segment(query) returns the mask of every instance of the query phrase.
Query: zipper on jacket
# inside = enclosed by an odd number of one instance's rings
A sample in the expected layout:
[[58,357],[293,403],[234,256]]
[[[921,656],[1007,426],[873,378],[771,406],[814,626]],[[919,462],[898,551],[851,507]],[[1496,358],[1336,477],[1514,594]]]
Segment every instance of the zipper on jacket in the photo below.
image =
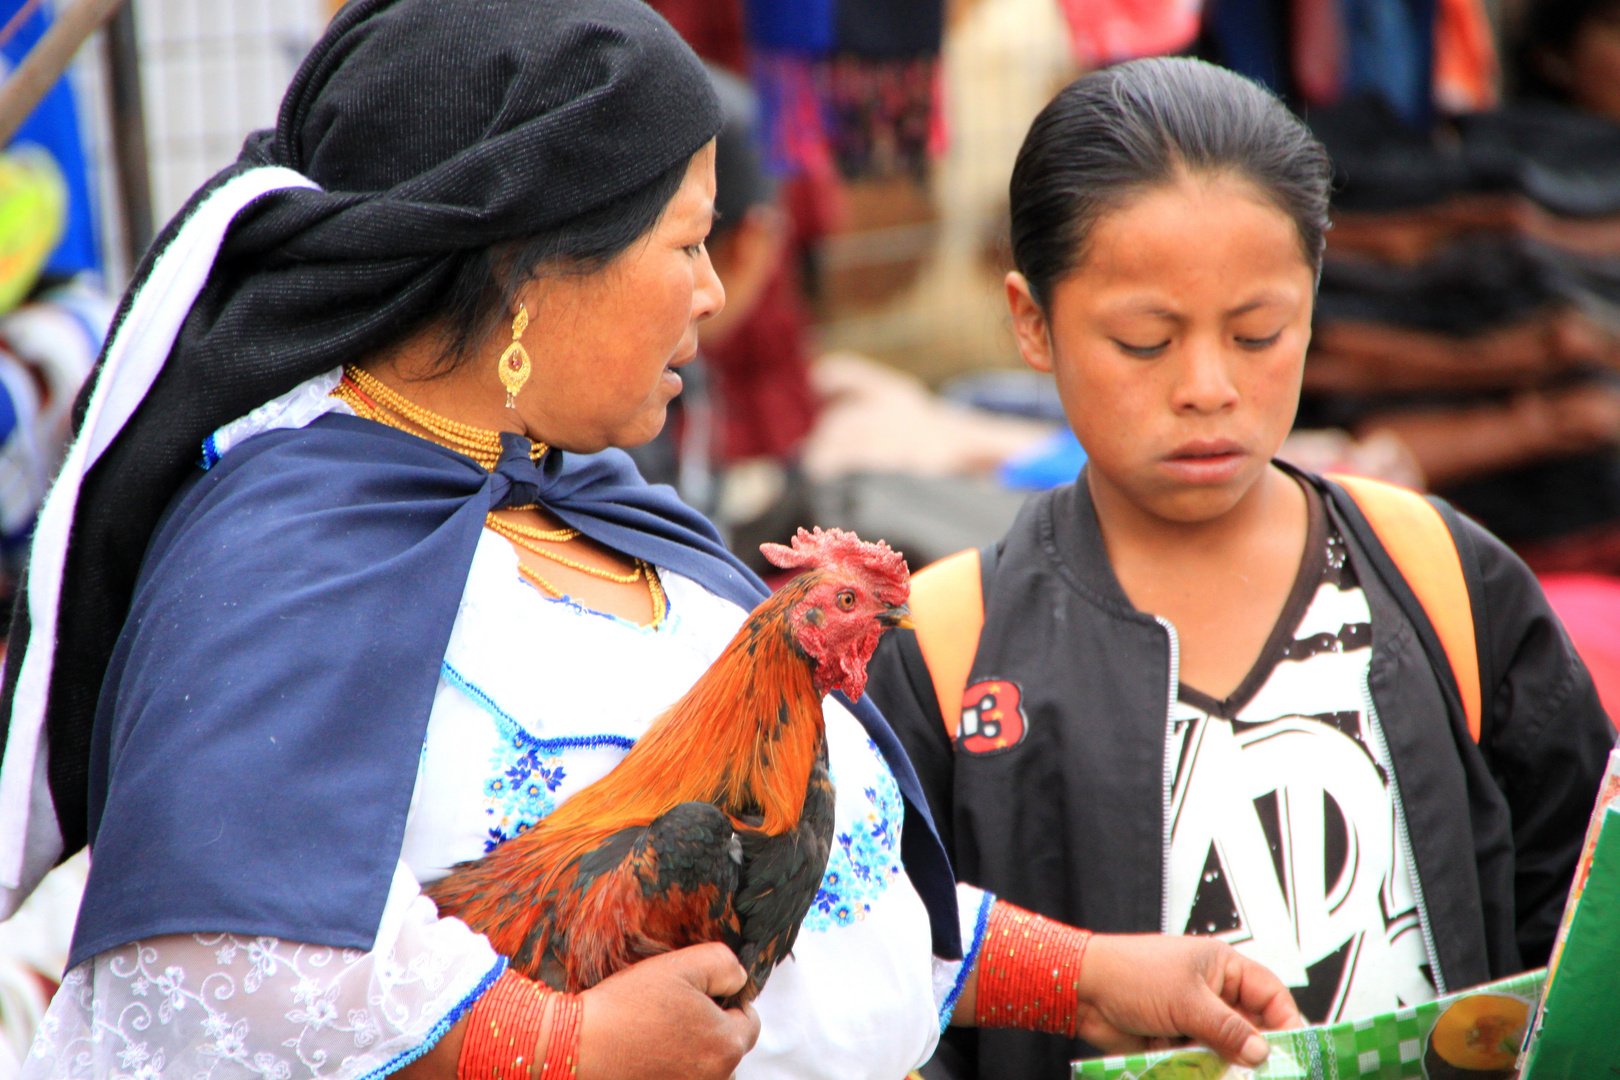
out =
[[1179,695],[1179,637],[1171,621],[1156,615],[1155,620],[1166,630],[1169,641],[1169,676],[1167,696],[1162,778],[1162,865],[1161,933],[1171,935],[1170,894],[1171,890],[1170,875],[1172,839],[1172,810],[1175,761],[1171,753],[1174,743],[1174,714]]
[[1361,686],[1369,737],[1378,762],[1388,775],[1398,836],[1405,858],[1416,905],[1424,945],[1431,964],[1437,995],[1442,996],[1448,993],[1432,931],[1431,925],[1404,811],[1404,804],[1399,784],[1370,689],[1370,674],[1362,672]]

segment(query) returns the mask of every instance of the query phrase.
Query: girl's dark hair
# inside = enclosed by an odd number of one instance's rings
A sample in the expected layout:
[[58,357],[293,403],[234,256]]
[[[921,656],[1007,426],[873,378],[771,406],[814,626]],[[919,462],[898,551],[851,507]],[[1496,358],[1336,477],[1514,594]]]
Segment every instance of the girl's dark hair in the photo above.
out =
[[529,282],[547,273],[589,274],[598,271],[654,228],[684,179],[690,161],[682,160],[647,184],[591,212],[569,220],[544,233],[513,242],[458,254],[451,284],[433,318],[444,327],[445,343],[439,370],[448,372],[472,355],[482,340],[508,317],[507,312],[518,291]]
[[1061,91],[1034,120],[1019,153],[1010,182],[1011,234],[1014,263],[1027,280],[1034,300],[1045,310],[1055,286],[1081,263],[1089,233],[1102,215],[1147,189],[1171,181],[1180,169],[1196,173],[1230,172],[1249,180],[1294,220],[1306,262],[1315,270],[1320,266],[1328,220],[1330,164],[1325,148],[1274,95],[1244,77],[1196,59],[1156,58],[1130,62],[1085,75]]

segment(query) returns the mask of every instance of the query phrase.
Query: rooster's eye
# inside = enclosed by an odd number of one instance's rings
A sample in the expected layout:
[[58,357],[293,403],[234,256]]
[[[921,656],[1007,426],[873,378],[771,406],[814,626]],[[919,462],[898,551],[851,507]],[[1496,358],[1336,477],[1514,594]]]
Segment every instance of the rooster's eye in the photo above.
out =
[[838,592],[836,596],[836,601],[840,609],[847,611],[852,610],[856,602],[856,595],[853,589],[845,589]]

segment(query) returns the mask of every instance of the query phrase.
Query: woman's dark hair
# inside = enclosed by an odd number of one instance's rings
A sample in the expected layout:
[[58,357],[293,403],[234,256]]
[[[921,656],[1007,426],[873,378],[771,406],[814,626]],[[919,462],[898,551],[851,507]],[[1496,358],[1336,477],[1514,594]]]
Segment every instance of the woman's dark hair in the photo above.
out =
[[1154,58],[1130,62],[1085,75],[1061,91],[1034,120],[1019,153],[1010,182],[1011,234],[1014,262],[1041,308],[1047,308],[1054,287],[1081,263],[1089,233],[1101,216],[1145,190],[1172,180],[1179,171],[1237,174],[1255,185],[1295,222],[1305,260],[1315,270],[1320,266],[1328,220],[1330,162],[1324,148],[1301,121],[1268,91],[1239,75],[1204,62],[1185,58]]
[[525,239],[489,248],[471,250],[455,255],[455,273],[442,303],[429,320],[442,324],[446,343],[440,359],[440,371],[448,372],[470,357],[480,342],[503,320],[518,291],[528,282],[548,273],[591,274],[601,269],[655,227],[683,181],[690,161],[682,160],[645,185],[597,209]]

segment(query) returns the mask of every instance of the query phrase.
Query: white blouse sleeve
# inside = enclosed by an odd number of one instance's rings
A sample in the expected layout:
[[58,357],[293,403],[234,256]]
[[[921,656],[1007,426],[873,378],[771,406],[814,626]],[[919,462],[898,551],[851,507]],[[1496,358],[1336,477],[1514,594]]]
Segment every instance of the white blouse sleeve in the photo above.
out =
[[228,934],[171,935],[137,942],[100,954],[68,972],[39,1029],[21,1074],[22,1079],[147,1080],[206,1077],[210,1080],[357,1080],[385,1076],[428,1051],[505,969],[486,940],[457,919],[442,919],[403,863],[396,872],[373,952],[308,945],[267,937],[243,938]]
[[936,976],[936,995],[940,1000],[941,1030],[951,1023],[957,1002],[967,980],[975,969],[985,933],[990,909],[996,899],[995,895],[959,881],[957,887],[959,923],[963,953],[963,961],[947,962],[935,958]]

